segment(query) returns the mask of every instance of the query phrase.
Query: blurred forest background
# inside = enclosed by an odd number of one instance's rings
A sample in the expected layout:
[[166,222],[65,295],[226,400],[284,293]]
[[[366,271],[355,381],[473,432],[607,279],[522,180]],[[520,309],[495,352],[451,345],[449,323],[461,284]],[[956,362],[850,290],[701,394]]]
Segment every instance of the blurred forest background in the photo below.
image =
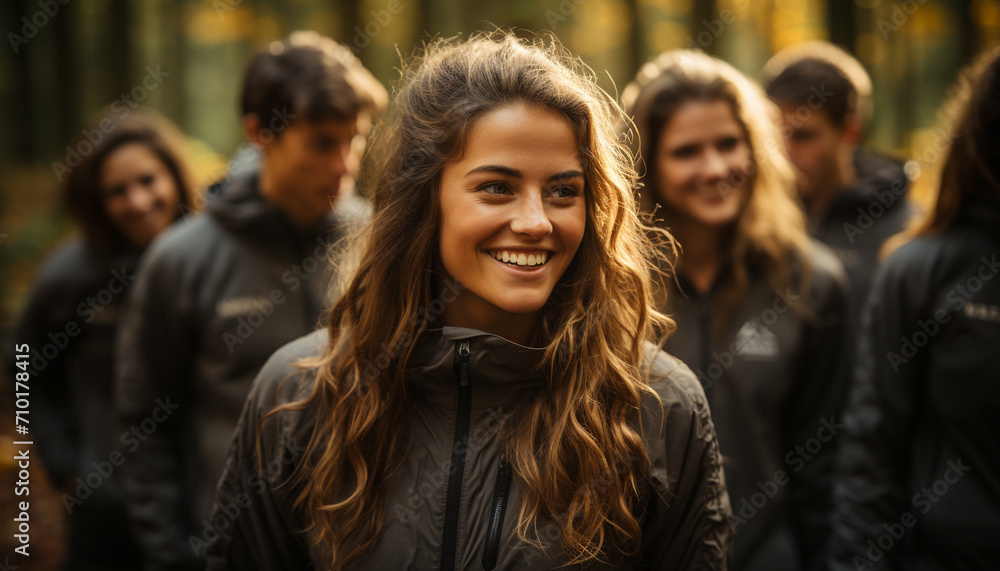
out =
[[314,29],[350,46],[387,86],[397,75],[398,63],[429,37],[463,34],[499,25],[528,30],[551,30],[598,73],[603,87],[616,94],[644,61],[662,50],[695,46],[732,63],[752,77],[760,78],[762,65],[775,51],[804,40],[825,39],[850,49],[868,69],[874,81],[875,110],[865,143],[880,150],[913,158],[926,169],[938,156],[929,150],[943,135],[934,131],[937,110],[961,67],[980,51],[1000,42],[1000,0],[519,0],[489,3],[454,0],[9,0],[0,4],[0,18],[7,43],[0,51],[0,173],[0,338],[5,339],[33,276],[35,264],[73,229],[58,203],[58,179],[52,163],[63,162],[88,122],[100,109],[139,100],[174,121],[186,132],[201,184],[217,176],[242,141],[236,99],[242,71],[254,50],[297,29]]

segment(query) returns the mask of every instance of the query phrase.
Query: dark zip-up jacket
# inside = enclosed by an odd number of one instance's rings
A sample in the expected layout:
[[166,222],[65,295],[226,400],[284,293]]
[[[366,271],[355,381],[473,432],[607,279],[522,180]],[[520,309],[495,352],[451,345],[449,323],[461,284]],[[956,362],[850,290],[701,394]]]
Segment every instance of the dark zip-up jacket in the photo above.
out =
[[[28,434],[16,438],[33,442],[70,516],[67,558],[73,562],[72,568],[135,569],[141,566],[140,550],[128,523],[120,465],[128,459],[132,441],[114,422],[113,363],[114,340],[125,300],[135,276],[138,253],[113,254],[92,249],[76,237],[55,251],[41,266],[10,347],[23,344],[29,345],[29,379],[26,385],[29,397]],[[21,369],[13,368],[11,380]],[[113,541],[115,550],[106,548]]]
[[864,299],[872,276],[879,262],[879,251],[888,238],[904,230],[914,211],[907,198],[908,180],[901,165],[889,159],[860,150],[855,153],[854,164],[857,179],[855,184],[840,191],[821,215],[810,221],[810,232],[813,237],[831,248],[843,264],[852,296],[852,314],[856,315]]
[[[406,389],[413,401],[408,418],[392,419],[411,440],[402,465],[389,479],[384,531],[375,546],[348,568],[353,569],[496,569],[513,570],[571,568],[557,548],[557,534],[541,533],[546,552],[519,544],[513,535],[519,509],[518,491],[511,467],[502,459],[498,430],[518,399],[532,398],[545,381],[531,372],[545,350],[524,347],[478,330],[449,327],[425,332],[417,341]],[[291,511],[290,499],[296,491],[282,484],[290,475],[313,429],[316,412],[280,413],[280,420],[261,423],[263,416],[278,405],[299,400],[310,392],[315,373],[292,367],[301,358],[320,355],[329,341],[322,331],[282,348],[269,362],[255,382],[230,451],[210,529],[202,536],[210,541],[208,569],[329,569],[329,558],[323,546],[315,546]],[[642,433],[652,465],[653,490],[643,503],[641,552],[633,558],[610,552],[605,563],[593,563],[588,569],[726,570],[732,541],[731,518],[714,430],[703,392],[688,367],[648,344],[647,359],[655,394],[642,397]],[[256,451],[257,434],[261,428],[263,456],[258,470]]]
[[909,569],[923,571],[996,570],[1000,558],[1000,377],[995,360],[1000,349],[1000,195],[994,190],[972,199],[951,229],[938,235],[916,238],[896,250],[878,271],[865,309],[852,390],[835,493],[837,508],[830,558],[831,569]]
[[[733,568],[737,571],[814,569],[818,566],[829,529],[828,520],[834,449],[841,419],[839,415],[846,393],[846,375],[840,366],[845,352],[844,318],[848,295],[841,265],[826,247],[813,243],[808,297],[793,287],[773,288],[759,267],[751,266],[748,288],[730,315],[724,333],[717,332],[720,293],[732,276],[732,267],[725,266],[707,294],[699,296],[682,274],[678,276],[682,291],[674,293],[669,311],[677,323],[677,332],[668,339],[665,350],[692,366],[706,391],[718,435],[736,528]],[[800,262],[793,264],[792,283],[798,283]],[[809,313],[795,311],[790,304],[808,308]]]
[[[349,195],[311,232],[297,232],[285,214],[260,197],[255,172],[230,178],[225,185],[210,192],[206,212],[157,238],[142,261],[118,346],[117,396],[119,410],[126,426],[137,426],[142,443],[124,469],[131,510],[151,569],[203,568],[203,559],[189,543],[210,513],[215,489],[237,421],[252,381],[269,355],[289,341],[315,330],[330,302],[331,269],[328,260],[328,247],[367,219],[367,205]],[[164,421],[151,415],[158,408],[171,411]]]

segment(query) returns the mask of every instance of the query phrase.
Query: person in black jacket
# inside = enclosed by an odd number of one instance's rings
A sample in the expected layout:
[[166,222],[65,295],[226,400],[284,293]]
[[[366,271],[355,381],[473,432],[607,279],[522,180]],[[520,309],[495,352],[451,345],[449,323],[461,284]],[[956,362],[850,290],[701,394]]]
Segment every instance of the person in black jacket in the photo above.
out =
[[765,91],[781,110],[781,126],[790,160],[797,170],[798,191],[806,209],[810,234],[833,250],[844,266],[852,293],[853,316],[857,314],[878,260],[879,249],[888,238],[904,229],[914,210],[907,198],[909,183],[902,162],[859,148],[866,122],[872,110],[872,87],[870,78],[860,63],[848,53],[827,42],[806,42],[782,50],[765,64],[765,72],[769,77]]
[[554,40],[525,41],[497,31],[462,42],[439,40],[405,70],[389,119],[377,127],[361,181],[374,192],[374,217],[365,237],[360,266],[330,315],[329,327],[278,350],[255,381],[234,438],[211,520],[200,541],[209,541],[209,569],[622,569],[725,570],[731,549],[732,529],[716,439],[702,389],[688,368],[650,342],[669,330],[671,321],[652,307],[649,250],[633,197],[635,167],[613,129],[618,107]]
[[963,74],[952,109],[957,112],[952,146],[945,157],[935,206],[916,226],[889,245],[896,247],[877,272],[865,307],[835,491],[837,509],[829,555],[831,570],[892,569],[971,571],[996,569],[1000,556],[1000,413],[1000,391],[995,359],[1000,348],[1000,50],[993,49]]
[[140,444],[124,467],[130,507],[147,560],[147,570],[204,568],[204,550],[190,542],[207,526],[215,485],[223,468],[226,452],[251,382],[270,354],[286,343],[315,329],[336,292],[329,289],[334,269],[327,258],[333,245],[367,221],[368,207],[352,190],[371,117],[386,103],[387,92],[345,47],[312,32],[296,32],[285,41],[272,43],[248,65],[242,91],[243,124],[249,139],[261,150],[256,157],[233,164],[225,180],[209,189],[205,215],[195,217],[158,239],[141,263],[117,350],[117,407],[126,425],[141,426]]
[[127,515],[121,468],[131,449],[131,436],[114,423],[113,390],[113,350],[125,300],[131,291],[139,257],[153,239],[192,207],[191,185],[180,136],[168,122],[140,109],[104,114],[87,130],[92,150],[65,175],[63,197],[81,232],[42,263],[13,340],[28,347],[28,371],[15,368],[14,373],[28,372],[31,400],[31,436],[21,440],[33,440],[69,514],[68,570],[134,570],[142,567],[141,553]]
[[839,414],[846,390],[841,363],[844,352],[844,321],[848,294],[842,267],[830,251],[807,237],[803,215],[794,201],[794,174],[780,144],[776,111],[760,90],[731,66],[697,51],[671,51],[646,64],[623,93],[626,110],[633,116],[641,145],[637,150],[646,167],[642,200],[647,211],[677,239],[682,251],[663,288],[666,298],[660,307],[677,321],[677,333],[669,338],[664,348],[692,366],[704,386],[719,436],[736,528],[733,569],[779,571],[817,568],[828,531],[833,441],[839,429]]

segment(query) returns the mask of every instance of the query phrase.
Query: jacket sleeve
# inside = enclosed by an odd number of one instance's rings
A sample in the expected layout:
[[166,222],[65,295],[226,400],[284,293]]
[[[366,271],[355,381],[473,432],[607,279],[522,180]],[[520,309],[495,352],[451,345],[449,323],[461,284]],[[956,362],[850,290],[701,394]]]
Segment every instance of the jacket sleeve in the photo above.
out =
[[[13,351],[14,345],[29,344],[29,374],[30,412],[27,418],[30,438],[37,442],[40,456],[56,486],[61,487],[76,474],[80,451],[79,426],[72,400],[73,390],[67,377],[65,355],[77,338],[66,333],[67,326],[74,327],[78,333],[81,325],[65,308],[70,297],[58,278],[48,274],[49,267],[43,267],[19,322],[8,359],[11,382],[12,386],[22,370],[17,367]],[[54,355],[45,348],[50,345],[55,350]]]
[[921,397],[920,373],[926,366],[924,352],[908,353],[901,340],[912,336],[919,317],[919,300],[913,299],[906,285],[920,279],[911,272],[901,270],[891,257],[877,273],[861,318],[861,334],[856,347],[853,383],[845,416],[843,442],[839,457],[839,470],[834,492],[836,507],[828,555],[829,568],[834,570],[877,569],[896,569],[894,552],[872,552],[869,543],[885,533],[884,524],[898,521],[906,503],[903,473],[909,462],[909,438]]
[[[147,254],[134,282],[118,337],[116,352],[116,406],[124,427],[134,438],[127,439],[127,460],[123,466],[123,477],[130,512],[145,559],[147,571],[197,569],[203,567],[187,542],[193,528],[192,498],[185,480],[191,472],[190,459],[197,436],[191,433],[192,400],[190,384],[193,354],[197,341],[195,328],[190,325],[185,293],[181,285],[183,270],[161,253],[153,250]],[[152,413],[165,402],[178,408],[162,422]]]
[[[291,474],[306,445],[285,429],[288,418],[299,413],[288,412],[262,420],[278,404],[274,401],[280,384],[283,395],[276,397],[284,403],[293,400],[294,382],[280,383],[292,372],[279,351],[265,366],[255,381],[245,404],[232,442],[224,471],[219,483],[211,521],[214,528],[197,539],[199,545],[207,548],[208,571],[235,570],[312,569],[307,546],[291,515],[289,486],[281,486]],[[257,454],[258,433],[263,457]]]
[[643,526],[641,569],[668,569],[682,571],[729,570],[734,534],[732,515],[723,472],[717,437],[703,390],[693,374],[681,364],[669,377],[674,380],[671,398],[664,398],[664,407],[662,417],[659,445],[662,449],[652,455],[654,489],[647,506],[646,519]]
[[824,550],[830,534],[833,477],[843,409],[848,385],[848,357],[849,291],[842,268],[831,253],[829,268],[817,265],[812,278],[810,308],[813,315],[807,316],[802,351],[798,359],[795,382],[782,413],[783,460],[788,472],[788,502],[792,528],[799,548],[802,570],[811,571],[821,569]]

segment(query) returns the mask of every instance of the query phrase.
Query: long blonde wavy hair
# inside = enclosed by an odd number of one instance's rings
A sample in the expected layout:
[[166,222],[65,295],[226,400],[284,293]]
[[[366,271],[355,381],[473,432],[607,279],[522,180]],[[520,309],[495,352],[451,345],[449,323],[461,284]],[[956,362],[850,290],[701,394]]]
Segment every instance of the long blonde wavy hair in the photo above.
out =
[[[541,392],[507,419],[500,433],[501,446],[512,464],[521,499],[516,534],[526,543],[541,544],[539,531],[554,522],[559,528],[561,545],[576,563],[598,558],[608,548],[634,550],[641,542],[637,508],[648,487],[650,465],[638,424],[640,397],[650,384],[643,367],[645,341],[661,342],[674,323],[655,309],[651,293],[651,260],[660,254],[643,227],[634,195],[637,183],[633,158],[616,134],[615,124],[624,117],[616,102],[597,87],[592,73],[549,35],[523,41],[504,31],[473,35],[468,41],[437,40],[405,67],[389,114],[375,127],[359,183],[373,198],[373,217],[364,237],[356,271],[329,316],[330,343],[322,356],[306,364],[316,376],[312,392],[305,400],[280,408],[316,410],[314,431],[293,479],[294,506],[318,541],[332,552],[333,567],[343,567],[375,545],[382,531],[388,492],[383,483],[401,461],[408,443],[387,419],[405,418],[411,403],[406,381],[414,342],[428,322],[408,318],[431,304],[438,248],[440,175],[446,163],[458,157],[476,120],[492,110],[515,103],[542,105],[565,116],[575,129],[585,174],[586,232],[578,252],[540,313],[540,340],[546,349],[539,373],[548,380]],[[390,365],[365,378],[364,365],[384,353],[384,345],[395,349]],[[602,481],[602,494],[593,494],[579,483]],[[347,538],[358,545],[346,553]]]
[[[633,149],[645,163],[642,179],[643,189],[640,201],[644,211],[664,215],[668,224],[671,214],[669,208],[659,203],[655,168],[660,133],[683,106],[694,101],[724,101],[729,104],[749,143],[751,159],[747,196],[731,232],[730,249],[734,279],[720,296],[720,323],[715,324],[720,334],[729,314],[742,297],[749,285],[751,266],[761,264],[772,287],[784,287],[792,277],[793,264],[800,264],[799,279],[795,285],[802,291],[808,288],[810,240],[807,233],[805,217],[795,197],[795,172],[785,153],[784,144],[777,121],[777,110],[767,99],[762,90],[729,64],[695,50],[674,50],[663,53],[642,67],[633,81],[625,89],[622,96],[625,109],[633,118],[638,136],[630,139]],[[797,303],[796,311],[808,311]]]

